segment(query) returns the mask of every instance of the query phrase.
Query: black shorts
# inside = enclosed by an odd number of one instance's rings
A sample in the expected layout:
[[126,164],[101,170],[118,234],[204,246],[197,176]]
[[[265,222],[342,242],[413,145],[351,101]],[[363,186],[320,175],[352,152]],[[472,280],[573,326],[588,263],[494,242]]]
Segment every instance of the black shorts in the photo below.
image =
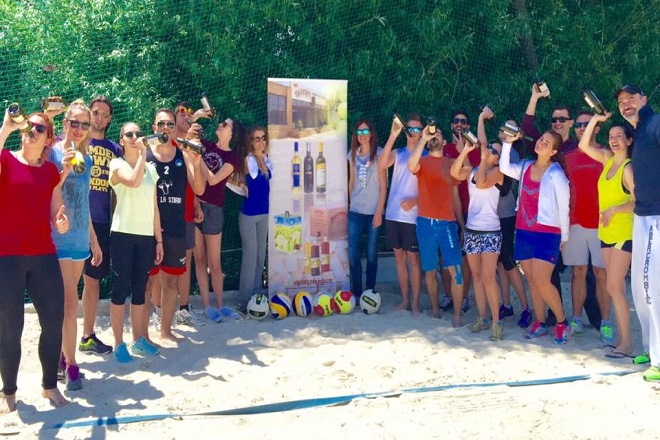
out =
[[502,243],[498,261],[502,263],[506,271],[509,271],[513,269],[517,266],[514,257],[514,247],[515,225],[516,218],[514,215],[513,217],[501,218],[500,221],[502,237]]
[[150,271],[153,266],[156,252],[156,245],[154,236],[147,236],[113,232],[111,238],[111,242],[113,257],[113,287],[111,299],[112,304],[123,305],[128,297],[131,297],[131,305],[141,305],[145,303],[145,291]]
[[401,249],[410,252],[419,252],[419,248],[415,224],[406,223],[390,220],[386,220],[386,241],[388,246],[394,249]]
[[163,260],[160,265],[154,266],[150,272],[150,276],[155,275],[161,270],[166,273],[172,275],[180,275],[186,272],[186,257],[187,245],[186,238],[174,238],[163,236],[163,251],[164,253]]
[[101,250],[103,255],[102,261],[99,266],[93,266],[91,263],[91,256],[85,260],[83,273],[92,278],[97,280],[101,280],[110,274],[111,253],[110,240],[110,229],[111,225],[108,223],[101,223],[93,222],[93,227]]
[[186,222],[186,249],[189,250],[193,250],[195,247],[195,223],[193,222]]
[[217,235],[222,233],[224,217],[223,212],[223,208],[209,203],[200,203],[204,218],[201,223],[196,223],[196,225],[203,234],[208,235]]
[[611,244],[607,243],[606,243],[601,240],[601,249],[604,248],[614,248],[630,253],[632,253],[632,240],[627,240],[622,242],[612,243]]

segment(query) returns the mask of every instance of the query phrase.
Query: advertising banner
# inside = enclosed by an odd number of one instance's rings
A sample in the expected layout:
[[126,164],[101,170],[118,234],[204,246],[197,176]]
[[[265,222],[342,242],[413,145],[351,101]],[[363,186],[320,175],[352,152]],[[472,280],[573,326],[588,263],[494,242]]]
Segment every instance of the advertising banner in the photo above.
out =
[[269,251],[269,295],[282,292],[293,296],[302,290],[312,294],[322,291],[333,292],[349,288],[349,274],[347,231],[348,225],[347,172],[347,80],[273,79],[268,81],[268,117],[269,155],[274,170],[270,188]]

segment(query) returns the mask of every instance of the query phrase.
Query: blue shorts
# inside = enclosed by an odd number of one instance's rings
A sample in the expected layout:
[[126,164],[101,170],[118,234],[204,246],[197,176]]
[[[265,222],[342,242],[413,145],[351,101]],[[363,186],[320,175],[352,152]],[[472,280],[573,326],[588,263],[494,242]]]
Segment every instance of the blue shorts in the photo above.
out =
[[442,256],[443,268],[447,268],[453,266],[460,266],[462,262],[461,252],[461,248],[458,235],[458,227],[456,221],[451,221],[437,220],[418,216],[416,229],[419,246],[419,250],[421,261],[421,267],[424,272],[437,270],[438,262],[438,247]]
[[531,231],[516,229],[515,233],[514,254],[516,260],[523,261],[533,259],[539,259],[548,262],[552,264],[556,264],[559,256],[559,249],[561,241],[561,235],[557,234]]
[[84,251],[66,250],[57,250],[57,256],[59,260],[85,261],[90,257],[90,253],[89,249]]

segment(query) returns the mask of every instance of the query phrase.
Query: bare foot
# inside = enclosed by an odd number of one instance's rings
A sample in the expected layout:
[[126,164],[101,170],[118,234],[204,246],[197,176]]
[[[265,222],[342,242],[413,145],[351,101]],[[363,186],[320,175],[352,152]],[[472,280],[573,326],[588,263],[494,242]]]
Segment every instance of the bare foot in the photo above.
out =
[[161,337],[160,337],[162,341],[168,341],[173,342],[177,344],[182,341],[183,341],[183,338],[175,336],[174,334],[170,332],[165,332],[167,333],[161,333]]
[[462,325],[462,319],[460,315],[456,316],[455,314],[453,317],[453,327],[456,328],[460,328]]
[[441,314],[441,312],[439,308],[438,309],[432,310],[431,311],[431,316],[434,318],[440,318]]
[[47,390],[43,390],[43,397],[47,398],[54,407],[58,408],[69,404],[70,403],[61,393],[57,387]]
[[16,394],[8,395],[4,395],[4,393],[0,399],[0,414],[7,414],[16,410]]
[[412,314],[414,317],[418,317],[421,316],[422,313],[420,308],[418,305],[412,307]]
[[394,309],[395,312],[402,311],[406,311],[408,310],[410,306],[409,302],[405,301],[398,306]]

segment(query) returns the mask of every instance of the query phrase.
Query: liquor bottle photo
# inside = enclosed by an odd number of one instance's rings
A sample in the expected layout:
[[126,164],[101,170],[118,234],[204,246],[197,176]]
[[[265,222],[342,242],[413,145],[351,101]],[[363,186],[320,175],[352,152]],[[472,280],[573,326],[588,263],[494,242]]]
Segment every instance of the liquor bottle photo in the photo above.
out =
[[326,193],[326,177],[327,179],[326,170],[326,160],[323,154],[323,142],[319,142],[318,148],[319,154],[316,160],[316,191],[319,193]]
[[302,162],[301,158],[299,154],[299,144],[296,140],[294,143],[294,154],[291,160],[291,168],[292,186],[292,190],[294,194],[300,194],[301,190],[301,174]]
[[304,171],[303,175],[304,185],[304,193],[312,193],[314,190],[314,160],[311,155],[311,145],[308,141],[306,144],[306,155],[304,159],[303,169]]

